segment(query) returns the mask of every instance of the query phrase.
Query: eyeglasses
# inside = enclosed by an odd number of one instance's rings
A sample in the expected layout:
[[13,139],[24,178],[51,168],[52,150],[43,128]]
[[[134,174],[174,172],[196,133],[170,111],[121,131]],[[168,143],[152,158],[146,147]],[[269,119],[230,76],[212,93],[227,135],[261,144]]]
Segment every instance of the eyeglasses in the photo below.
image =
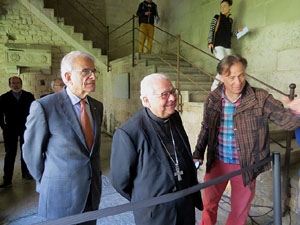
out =
[[98,73],[100,72],[95,69],[93,70],[87,69],[83,69],[81,70],[71,70],[75,72],[80,72],[83,77],[91,76],[93,72],[96,76],[97,75],[100,74]]
[[155,94],[153,95],[158,96],[162,98],[163,99],[168,99],[170,95],[177,96],[179,94],[179,90],[175,88],[170,91],[167,91],[160,94]]

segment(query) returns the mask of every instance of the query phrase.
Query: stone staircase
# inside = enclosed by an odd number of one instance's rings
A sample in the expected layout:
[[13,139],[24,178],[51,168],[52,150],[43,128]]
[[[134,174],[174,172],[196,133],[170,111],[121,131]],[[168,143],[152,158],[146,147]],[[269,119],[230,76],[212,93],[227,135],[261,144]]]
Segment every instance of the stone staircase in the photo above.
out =
[[74,32],[74,26],[64,25],[64,18],[58,18],[54,16],[54,9],[44,8],[44,1],[40,0],[18,0],[22,5],[26,7],[29,11],[37,17],[48,27],[59,36],[67,43],[76,49],[91,54],[95,59],[95,63],[96,67],[104,69],[106,68],[107,60],[107,56],[103,55],[100,48],[93,48],[93,44],[92,41],[83,39],[83,34]]
[[[182,60],[180,62],[180,70],[184,74],[180,74],[180,88],[183,98],[183,102],[204,102],[205,99],[210,89],[212,82],[210,78],[204,74],[199,71],[198,69],[193,67],[188,63]],[[143,63],[146,67],[146,74],[154,73],[158,72],[167,74],[172,83],[176,87],[177,74],[176,69],[177,61],[175,55],[166,55],[158,54],[160,55],[152,54],[145,54],[137,53],[135,56],[137,60],[137,63]]]

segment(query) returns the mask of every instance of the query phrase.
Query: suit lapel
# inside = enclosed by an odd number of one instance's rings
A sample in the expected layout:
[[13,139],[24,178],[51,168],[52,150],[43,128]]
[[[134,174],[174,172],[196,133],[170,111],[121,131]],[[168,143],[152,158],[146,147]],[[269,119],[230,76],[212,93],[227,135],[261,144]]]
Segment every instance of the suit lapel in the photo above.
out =
[[175,186],[174,176],[168,159],[160,141],[156,134],[156,133],[150,121],[150,119],[146,111],[146,109],[145,107],[142,111],[143,115],[144,129],[143,131],[145,136],[148,140],[153,150],[154,151],[158,161],[164,166],[166,170],[174,184]]
[[79,138],[79,139],[85,147],[88,152],[87,144],[86,146],[85,138],[82,131],[80,123],[74,110],[72,105],[71,101],[68,96],[65,89],[63,89],[59,94],[61,105],[62,110],[63,110],[65,116],[65,120],[68,122],[75,132]]
[[95,145],[97,140],[96,140],[99,135],[100,129],[99,130],[100,124],[99,126],[100,122],[99,120],[100,118],[100,114],[99,116],[97,108],[94,104],[93,100],[88,96],[87,95],[90,106],[90,110],[92,115],[93,121],[93,127],[94,139],[93,146],[91,150],[92,153],[93,150]]

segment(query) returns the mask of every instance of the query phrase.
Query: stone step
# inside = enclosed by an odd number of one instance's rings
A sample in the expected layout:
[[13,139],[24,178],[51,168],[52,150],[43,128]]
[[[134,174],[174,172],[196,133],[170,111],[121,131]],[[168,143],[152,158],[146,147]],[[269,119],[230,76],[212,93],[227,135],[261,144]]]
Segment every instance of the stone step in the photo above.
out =
[[57,17],[57,23],[61,23],[64,24],[65,22],[63,17]]
[[[180,90],[194,91],[203,90],[200,88],[206,89],[204,90],[210,91],[211,83],[209,82],[205,82],[197,83],[197,85],[191,82],[187,81],[181,81],[180,84]],[[171,79],[171,81],[174,87],[176,86],[176,81]]]
[[92,47],[91,52],[95,57],[100,57],[102,54],[102,49],[98,48],[93,48]]
[[[170,72],[174,72],[172,73],[176,72],[176,69],[174,68],[172,68],[168,66],[156,66],[157,73],[158,72],[164,72],[168,74]],[[185,74],[190,73],[200,73],[198,69],[197,68],[189,67],[183,67],[179,70]]]
[[[162,59],[158,57],[159,58],[142,59],[138,61],[145,62],[146,66],[150,65],[163,66],[168,66],[169,64],[174,67],[178,66],[177,65],[177,61],[172,59],[166,59],[164,58]],[[191,65],[190,64],[186,62],[181,60],[180,63],[180,67],[191,67]]]
[[90,40],[83,40],[82,43],[86,48],[90,50],[91,49],[93,48],[93,42]]
[[52,20],[53,18],[54,20],[54,9],[48,8],[43,8],[43,10],[42,10],[45,15]]
[[[199,73],[188,73],[184,75],[182,74],[180,74],[180,81],[184,81],[205,82],[210,82],[212,84],[209,77],[203,74]],[[167,75],[171,80],[176,80],[177,78],[177,73],[173,72],[168,72]]]
[[165,59],[176,60],[177,56],[176,58],[176,55],[166,54],[152,54],[140,53],[136,53],[135,56],[138,59],[154,59],[158,57],[159,56]]
[[205,102],[205,101],[207,97],[208,93],[202,90],[197,90],[195,91],[189,91],[189,101],[192,102],[199,102],[201,103]]
[[81,43],[83,42],[83,34],[82,33],[78,33],[76,32],[72,34],[72,38],[78,42]]
[[58,24],[61,28],[63,30],[69,35],[75,34],[74,33],[74,26],[66,25],[62,24]]
[[44,9],[44,1],[38,0],[32,0],[31,2],[37,9],[42,10]]

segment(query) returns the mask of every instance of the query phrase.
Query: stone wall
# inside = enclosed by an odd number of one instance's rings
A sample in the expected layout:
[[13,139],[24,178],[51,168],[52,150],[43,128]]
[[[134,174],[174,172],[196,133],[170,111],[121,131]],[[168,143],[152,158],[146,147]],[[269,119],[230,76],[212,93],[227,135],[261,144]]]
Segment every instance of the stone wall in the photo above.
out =
[[[150,74],[146,72],[145,65],[139,64],[132,69],[131,62],[131,58],[125,56],[125,58],[113,61],[112,64],[112,71],[104,74],[104,80],[103,90],[106,97],[102,100],[105,107],[104,118],[104,125],[103,127],[108,133],[113,134],[116,129],[124,123],[138,111],[142,106],[141,102],[139,98],[140,94],[140,81],[145,75]],[[117,98],[113,95],[115,91],[114,80],[119,75],[123,74],[128,72],[130,81],[129,89],[130,93],[130,99]]]
[[[33,68],[21,70],[20,76],[23,81],[23,89],[34,93],[36,99],[42,95],[50,92],[50,81],[56,77],[60,76],[59,69],[60,60],[65,53],[72,49],[62,40],[35,17],[30,14],[25,8],[16,1],[13,1],[3,9],[4,13],[1,17],[0,24],[1,39],[0,40],[0,57],[5,60],[5,44],[16,44],[35,45],[36,49],[39,46],[47,46],[51,49],[52,61],[52,70],[50,75],[43,74],[39,69],[33,69]],[[3,93],[9,90],[8,83],[8,78],[16,74],[9,74],[5,64],[1,63],[0,68],[1,77],[0,82],[0,93]],[[41,85],[41,80],[45,80],[45,85]]]
[[83,33],[85,40],[93,40],[93,46],[102,49],[104,54],[106,51],[106,2],[103,0],[99,1],[89,0],[52,0],[44,0],[45,7],[54,9],[55,16],[60,18],[64,18],[65,24],[75,26],[75,32]]
[[[20,45],[25,46],[28,48],[48,48],[51,52],[51,59],[52,63],[50,73],[46,73],[38,68],[21,68],[20,75],[23,81],[23,89],[32,92],[37,99],[43,94],[51,93],[50,81],[55,78],[60,76],[60,62],[63,56],[74,49],[63,40],[36,17],[32,15],[29,11],[15,0],[10,2],[2,7],[2,14],[0,22],[0,58],[5,62],[5,50],[7,45]],[[1,63],[0,68],[0,92],[1,94],[9,90],[8,83],[8,78],[17,74],[16,73],[10,74],[5,63]],[[98,87],[97,92],[92,95],[101,100],[102,98],[102,75],[97,80],[97,85]]]

